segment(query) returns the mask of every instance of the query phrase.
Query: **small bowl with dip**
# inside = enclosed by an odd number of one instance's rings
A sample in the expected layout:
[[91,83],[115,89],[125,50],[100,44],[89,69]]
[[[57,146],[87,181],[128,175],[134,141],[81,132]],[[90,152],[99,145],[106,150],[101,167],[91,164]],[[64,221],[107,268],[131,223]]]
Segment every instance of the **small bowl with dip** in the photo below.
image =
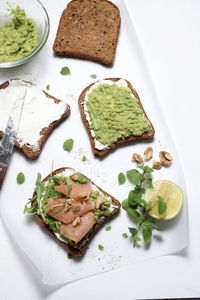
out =
[[46,10],[42,4],[39,0],[11,0],[9,3],[9,0],[1,0],[0,3],[0,68],[6,68],[15,67],[23,64],[27,62],[40,51],[46,42],[49,34],[50,24],[48,15]]

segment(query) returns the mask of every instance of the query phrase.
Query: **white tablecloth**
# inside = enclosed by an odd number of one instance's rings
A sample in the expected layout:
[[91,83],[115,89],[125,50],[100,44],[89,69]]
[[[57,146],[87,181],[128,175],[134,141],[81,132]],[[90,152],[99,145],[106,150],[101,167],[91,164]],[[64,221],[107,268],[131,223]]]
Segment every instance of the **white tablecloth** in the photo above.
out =
[[[200,282],[199,275],[200,263],[199,212],[200,208],[198,188],[199,182],[199,172],[198,167],[200,163],[199,152],[200,146],[198,125],[200,106],[198,97],[200,60],[200,37],[199,33],[200,23],[199,13],[200,9],[200,2],[196,0],[125,0],[150,70],[156,91],[169,128],[177,149],[184,172],[188,195],[189,231],[190,240],[188,248],[181,253],[174,255],[166,256],[140,263],[127,267],[75,282],[56,289],[44,286],[39,279],[34,268],[29,261],[15,245],[1,222],[0,226],[0,264],[1,268],[0,277],[0,299],[16,300],[21,299],[45,299],[52,300],[71,299],[100,300],[104,299],[113,300],[180,297],[200,297]],[[7,71],[1,70],[1,75]],[[46,6],[48,1],[43,1]]]

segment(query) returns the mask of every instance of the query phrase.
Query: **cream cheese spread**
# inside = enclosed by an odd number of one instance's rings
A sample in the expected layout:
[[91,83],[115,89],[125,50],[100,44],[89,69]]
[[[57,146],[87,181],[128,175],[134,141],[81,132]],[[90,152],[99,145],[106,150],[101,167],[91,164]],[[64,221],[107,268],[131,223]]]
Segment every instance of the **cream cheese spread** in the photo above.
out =
[[[86,102],[85,102],[87,99],[89,94],[96,88],[100,85],[107,84],[112,85],[115,83],[117,86],[122,87],[128,87],[128,86],[127,82],[123,79],[117,80],[119,81],[114,82],[111,80],[107,80],[103,79],[105,80],[100,80],[97,82],[86,92],[84,101],[83,103],[85,116],[89,124],[90,125],[91,125],[90,116],[88,111]],[[91,134],[94,140],[95,148],[98,150],[102,150],[107,149],[110,147],[107,145],[105,145],[99,142],[95,135],[95,133],[93,129],[91,129]],[[131,96],[133,96],[134,97],[132,93]]]
[[39,146],[39,142],[42,136],[41,133],[42,129],[47,128],[54,121],[58,120],[62,115],[65,112],[67,104],[63,102],[55,103],[53,99],[46,96],[43,91],[31,83],[27,83],[21,80],[11,80],[8,87],[4,89],[0,89],[0,131],[4,132],[12,106],[21,90],[26,86],[27,90],[23,109],[18,132],[17,137],[17,141],[21,147],[24,145],[31,147],[35,152]]

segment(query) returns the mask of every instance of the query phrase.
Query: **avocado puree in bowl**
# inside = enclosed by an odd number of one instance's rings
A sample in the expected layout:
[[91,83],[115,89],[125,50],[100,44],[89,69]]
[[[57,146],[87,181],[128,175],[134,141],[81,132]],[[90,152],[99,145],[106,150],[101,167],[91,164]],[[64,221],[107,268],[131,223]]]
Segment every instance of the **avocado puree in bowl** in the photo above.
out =
[[32,18],[27,18],[25,11],[18,6],[14,9],[9,10],[12,17],[9,21],[3,23],[0,27],[0,62],[5,62],[18,60],[30,54],[37,45],[38,41],[38,37],[36,31],[36,25]]

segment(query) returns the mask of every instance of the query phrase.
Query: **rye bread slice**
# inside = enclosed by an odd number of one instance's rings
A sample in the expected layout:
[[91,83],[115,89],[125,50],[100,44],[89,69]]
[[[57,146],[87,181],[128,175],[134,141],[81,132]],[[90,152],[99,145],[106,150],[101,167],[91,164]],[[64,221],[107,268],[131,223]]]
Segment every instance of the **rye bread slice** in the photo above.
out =
[[112,2],[105,0],[72,0],[67,6],[62,13],[53,47],[54,54],[61,56],[66,56],[97,61],[106,65],[111,65],[114,60],[120,27],[121,19],[119,10]]
[[[118,213],[121,205],[119,201],[112,196],[96,185],[91,181],[91,183],[97,187],[103,194],[111,198],[112,202],[112,203],[115,207],[111,212],[109,216],[102,216],[97,223],[93,226],[93,230],[90,234],[86,243],[80,250],[72,247],[70,244],[66,244],[66,243],[58,239],[54,233],[44,222],[41,216],[37,214],[34,215],[37,221],[42,228],[49,233],[50,236],[54,238],[70,253],[74,256],[76,257],[80,257],[84,254],[87,249],[90,242],[95,234],[103,223],[114,215]],[[48,180],[49,177],[60,173],[67,169],[71,170],[72,172],[76,172],[73,168],[65,167],[56,170],[43,179],[43,182]],[[37,201],[33,201],[31,206],[34,207]],[[36,194],[34,191],[33,198]]]
[[[122,139],[120,139],[114,143],[109,146],[111,147],[100,150],[99,150],[95,148],[95,143],[94,138],[91,131],[90,125],[86,117],[84,109],[84,104],[86,92],[93,86],[96,82],[93,83],[84,89],[80,95],[78,100],[79,106],[80,111],[82,119],[87,130],[92,148],[93,153],[97,156],[102,156],[106,154],[118,146],[129,142],[138,141],[148,140],[153,138],[155,133],[154,127],[148,118],[146,112],[145,112],[141,102],[139,96],[132,86],[130,82],[129,81],[124,79],[127,83],[128,86],[131,90],[134,96],[138,99],[140,107],[141,107],[145,116],[149,121],[151,125],[152,129],[150,133],[144,133],[144,134],[140,136],[136,136],[132,135],[126,138]],[[107,78],[103,80],[112,80],[110,81],[116,82],[122,78]]]
[[[66,104],[66,109],[60,118],[60,119],[54,121],[50,123],[50,124],[47,128],[43,128],[40,133],[41,137],[38,143],[38,148],[34,150],[32,146],[31,148],[30,145],[24,144],[22,147],[16,140],[15,145],[15,147],[24,153],[24,155],[28,158],[32,160],[38,158],[48,137],[55,127],[58,125],[68,117],[70,113],[70,106]],[[21,80],[17,78],[16,78],[5,82],[4,83],[0,85],[0,89],[5,89],[9,86],[9,82],[15,80]],[[49,99],[53,99],[55,103],[59,103],[63,101],[61,100],[56,98],[43,91],[43,92]],[[22,80],[22,81],[32,85],[35,86],[33,83],[28,81]],[[4,132],[0,130],[0,138],[3,136]]]

